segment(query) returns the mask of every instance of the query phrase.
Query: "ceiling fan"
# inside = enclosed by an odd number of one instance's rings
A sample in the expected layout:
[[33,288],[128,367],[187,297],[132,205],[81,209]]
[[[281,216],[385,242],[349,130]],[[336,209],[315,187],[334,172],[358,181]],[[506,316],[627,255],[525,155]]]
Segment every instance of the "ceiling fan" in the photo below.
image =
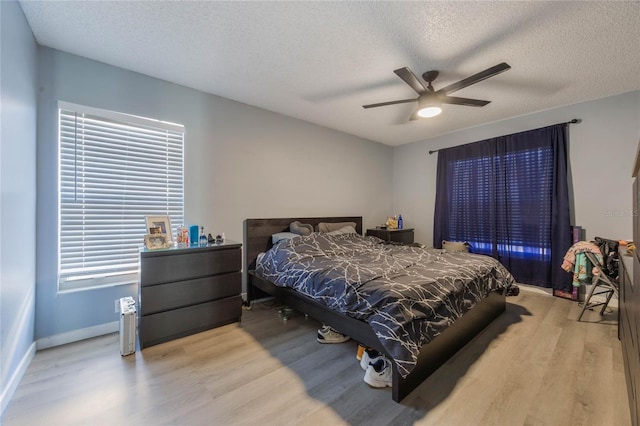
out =
[[439,71],[428,71],[423,73],[422,77],[427,83],[426,87],[410,69],[405,67],[393,71],[414,90],[419,94],[417,98],[399,100],[366,105],[362,105],[365,109],[383,106],[413,102],[418,102],[418,108],[412,115],[410,119],[415,120],[421,117],[433,117],[441,113],[441,103],[467,106],[480,107],[487,105],[489,101],[449,96],[449,94],[496,75],[505,71],[511,68],[507,63],[501,63],[457,82],[435,91],[431,83],[439,76]]

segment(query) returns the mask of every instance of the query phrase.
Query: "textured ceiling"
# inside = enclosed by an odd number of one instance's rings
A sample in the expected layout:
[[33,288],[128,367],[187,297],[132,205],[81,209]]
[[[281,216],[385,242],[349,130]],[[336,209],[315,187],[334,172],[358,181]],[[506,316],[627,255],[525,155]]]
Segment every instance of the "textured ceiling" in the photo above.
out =
[[[294,2],[44,1],[20,1],[38,43],[71,53],[390,145],[399,145],[498,120],[640,89],[640,2]],[[502,62],[508,62],[513,69],[464,89],[453,95],[493,101],[483,108],[444,105],[441,116],[408,122],[415,105],[405,104],[364,110],[361,105],[417,96],[392,70],[406,66],[419,75],[432,68],[441,72],[433,87],[439,88]]]

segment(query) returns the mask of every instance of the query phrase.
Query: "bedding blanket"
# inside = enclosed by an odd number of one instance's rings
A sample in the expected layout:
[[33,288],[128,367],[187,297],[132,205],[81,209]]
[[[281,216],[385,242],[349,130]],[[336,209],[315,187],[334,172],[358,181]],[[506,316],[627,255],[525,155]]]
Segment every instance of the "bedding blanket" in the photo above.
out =
[[354,234],[332,235],[314,233],[307,236],[280,241],[258,259],[255,272],[278,286],[292,288],[341,313],[368,322],[396,364],[402,377],[406,377],[416,364],[420,347],[433,339],[493,290],[508,288],[515,280],[499,262],[490,257],[465,253],[447,253],[442,250],[384,244],[381,239]]

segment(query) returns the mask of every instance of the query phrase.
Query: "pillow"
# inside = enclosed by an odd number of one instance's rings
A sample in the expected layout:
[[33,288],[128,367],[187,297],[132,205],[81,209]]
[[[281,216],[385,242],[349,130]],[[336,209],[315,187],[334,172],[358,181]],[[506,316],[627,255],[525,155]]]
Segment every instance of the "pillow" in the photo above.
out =
[[295,221],[290,224],[289,228],[291,232],[296,234],[305,236],[310,235],[313,231],[313,226],[309,224],[303,224],[299,221]]
[[442,248],[448,252],[469,252],[469,248],[472,246],[467,242],[456,242],[443,240],[442,243]]
[[281,232],[279,233],[274,234],[271,236],[272,240],[272,244],[276,244],[278,242],[282,240],[290,239],[295,237],[299,237],[301,235],[289,232]]
[[330,223],[320,222],[317,227],[317,231],[323,233],[327,233],[329,232],[338,230],[347,226],[352,226],[355,230],[356,226],[356,222],[346,222]]
[[328,235],[339,235],[352,233],[354,234],[358,234],[354,226],[348,225],[336,230],[325,233]]

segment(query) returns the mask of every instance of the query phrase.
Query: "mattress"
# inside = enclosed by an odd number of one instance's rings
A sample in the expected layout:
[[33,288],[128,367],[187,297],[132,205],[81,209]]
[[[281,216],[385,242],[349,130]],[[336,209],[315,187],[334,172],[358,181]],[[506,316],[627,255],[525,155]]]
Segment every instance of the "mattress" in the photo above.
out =
[[493,291],[505,290],[515,282],[510,273],[496,260],[487,256],[465,253],[450,253],[437,249],[387,244],[375,237],[364,237],[357,234],[334,235],[315,233],[280,241],[257,259],[256,273],[276,285],[293,289],[338,312],[367,322],[394,361],[402,377],[406,377],[416,364],[421,346],[429,342]]

